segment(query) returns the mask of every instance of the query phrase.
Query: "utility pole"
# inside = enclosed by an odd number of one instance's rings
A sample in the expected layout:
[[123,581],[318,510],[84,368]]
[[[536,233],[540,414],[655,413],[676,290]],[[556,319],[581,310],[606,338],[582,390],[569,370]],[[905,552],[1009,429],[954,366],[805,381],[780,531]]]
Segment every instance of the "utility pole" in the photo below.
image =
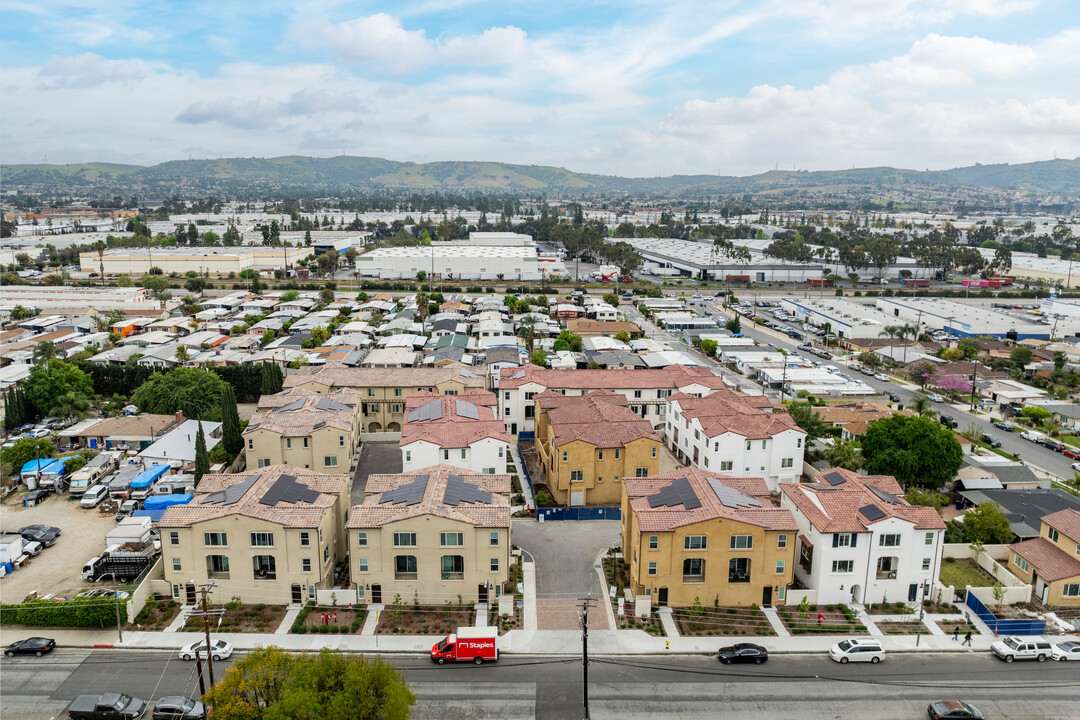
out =
[[[924,616],[925,618],[925,607],[924,602],[920,602],[919,607],[919,622],[917,630],[917,634],[916,647],[919,647],[921,638]],[[922,585],[923,595],[923,601],[925,601],[926,596],[928,593],[928,583],[924,582]]]
[[123,637],[119,605],[119,593],[114,590],[114,605],[116,616],[118,635],[118,642],[123,643]]
[[199,591],[202,595],[201,604],[202,608],[201,611],[189,613],[189,617],[202,617],[204,622],[206,649],[206,659],[211,689],[215,683],[212,666],[212,649],[210,635],[210,616],[215,615],[220,617],[224,612],[224,608],[212,611],[209,608],[208,595],[217,584],[212,582],[201,585]]
[[593,601],[590,597],[583,600],[581,620],[582,638],[582,654],[583,674],[583,720],[590,720],[588,698],[588,629],[589,625],[588,616],[588,612]]

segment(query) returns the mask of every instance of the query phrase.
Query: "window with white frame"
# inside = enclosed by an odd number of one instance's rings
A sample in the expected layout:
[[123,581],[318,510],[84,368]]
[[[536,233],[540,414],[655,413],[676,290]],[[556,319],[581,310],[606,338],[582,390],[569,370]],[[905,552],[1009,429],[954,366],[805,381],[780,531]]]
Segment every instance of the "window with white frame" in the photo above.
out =
[[854,570],[854,560],[834,560],[832,563],[832,573],[839,574],[852,573]]
[[635,476],[639,478],[648,477],[649,473],[649,468],[645,467],[640,467],[635,469]]
[[901,543],[901,535],[897,533],[879,535],[879,547],[899,547]]
[[170,531],[170,545],[176,546],[180,544],[179,539],[179,533],[176,531]]
[[1014,564],[1026,573],[1029,572],[1030,568],[1029,563],[1025,559],[1018,555],[1014,555]]
[[775,567],[775,574],[781,575],[785,573],[786,564],[786,560],[777,560]]
[[345,445],[345,440],[343,435],[342,435],[340,436],[339,437],[339,447],[344,447]]
[[338,463],[338,458],[335,454],[335,456],[324,456],[324,467],[337,467]]
[[172,558],[172,570],[175,572],[181,572],[181,558]]
[[271,464],[269,458],[257,458],[257,468],[267,467]]
[[363,573],[369,572],[369,563],[368,558],[358,558],[357,563],[358,572]]
[[303,558],[301,561],[302,568],[302,572],[306,573],[311,572],[312,568],[311,563],[311,558]]
[[781,468],[793,468],[793,458],[783,458],[781,462]]
[[416,532],[395,532],[393,535],[393,545],[396,547],[411,547],[416,546]]
[[707,549],[707,536],[701,535],[684,536],[684,550],[700,550]]
[[657,576],[657,562],[648,562],[648,575],[653,576]]
[[457,532],[442,532],[440,535],[440,545],[444,547],[459,547],[463,546],[463,533]]
[[1058,530],[1048,526],[1047,529],[1047,536],[1050,541],[1056,543],[1059,541],[1059,534]]
[[730,549],[753,549],[753,535],[730,535],[730,541],[729,545]]
[[500,558],[490,558],[490,563],[489,567],[491,572],[498,572],[500,568]]
[[204,532],[204,545],[214,547],[227,546],[227,533],[221,532]]
[[258,547],[270,547],[274,546],[274,542],[273,533],[261,532],[253,532],[249,534],[250,536],[250,545]]
[[1071,583],[1069,584],[1065,584],[1062,589],[1062,595],[1066,597],[1080,597],[1080,583]]
[[933,532],[926,532],[924,538],[924,544],[928,546],[933,545],[935,538]]
[[366,547],[368,544],[368,537],[366,532],[357,532],[356,534],[358,546],[362,547]]
[[932,558],[922,558],[922,571],[930,571],[931,567]]
[[489,536],[489,546],[500,546],[500,533],[497,531],[490,531]]
[[721,461],[720,467],[720,471],[723,472],[731,471],[733,468],[733,461]]
[[786,549],[788,542],[788,534],[779,534],[777,537],[777,549]]
[[658,541],[659,539],[657,535],[650,535],[649,538],[649,550],[658,550]]
[[572,483],[577,482],[583,482],[583,471],[577,470],[572,470],[570,474],[570,480]]
[[833,537],[833,547],[849,547],[853,545],[853,535],[850,533],[836,533]]

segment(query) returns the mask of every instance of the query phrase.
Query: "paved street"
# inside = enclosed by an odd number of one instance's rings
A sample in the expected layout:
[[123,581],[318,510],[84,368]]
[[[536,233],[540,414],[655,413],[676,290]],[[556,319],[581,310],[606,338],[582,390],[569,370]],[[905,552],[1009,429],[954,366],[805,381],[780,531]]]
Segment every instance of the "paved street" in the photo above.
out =
[[[1080,702],[1080,663],[1003,663],[985,653],[966,655],[892,655],[882,665],[838,665],[823,657],[800,655],[773,657],[765,666],[749,668],[719,666],[713,657],[680,657],[592,658],[589,670],[590,717],[600,719],[654,718],[711,719],[721,716],[745,718],[856,719],[890,720],[925,716],[925,706],[934,699],[962,698],[978,706],[987,717],[1015,720],[1075,720]],[[581,716],[581,658],[505,657],[493,665],[434,666],[426,658],[390,655],[387,659],[405,671],[418,700],[412,715],[417,719],[530,718],[557,720]],[[4,720],[36,720],[59,717],[69,701],[82,692],[122,690],[144,699],[197,692],[192,663],[179,662],[166,653],[110,650],[78,651],[61,649],[43,659],[0,659],[0,675],[4,677],[3,712]],[[214,670],[219,679],[224,669],[219,663]]]

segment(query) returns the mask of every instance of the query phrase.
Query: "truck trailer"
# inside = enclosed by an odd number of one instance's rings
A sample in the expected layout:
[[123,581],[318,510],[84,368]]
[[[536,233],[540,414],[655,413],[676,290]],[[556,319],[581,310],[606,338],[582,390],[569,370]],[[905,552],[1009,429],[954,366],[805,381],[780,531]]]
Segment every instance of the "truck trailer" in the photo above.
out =
[[114,581],[123,582],[134,580],[151,564],[155,551],[154,543],[131,543],[111,546],[99,556],[92,557],[83,567],[82,576],[85,581],[94,582],[107,577]]
[[478,665],[486,661],[496,661],[498,657],[498,628],[490,626],[484,627],[459,627],[456,633],[451,634],[433,646],[431,652],[431,661],[441,664],[448,662],[473,662]]

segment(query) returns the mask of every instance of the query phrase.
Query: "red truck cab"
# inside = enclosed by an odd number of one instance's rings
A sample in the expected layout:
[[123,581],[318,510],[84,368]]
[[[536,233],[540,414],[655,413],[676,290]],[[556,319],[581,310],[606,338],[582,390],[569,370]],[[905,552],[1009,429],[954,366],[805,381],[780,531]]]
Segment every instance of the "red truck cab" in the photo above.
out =
[[448,662],[467,662],[471,661],[478,665],[486,661],[494,661],[498,659],[497,627],[459,627],[456,633],[450,634],[432,647],[431,654],[432,661],[441,664]]

